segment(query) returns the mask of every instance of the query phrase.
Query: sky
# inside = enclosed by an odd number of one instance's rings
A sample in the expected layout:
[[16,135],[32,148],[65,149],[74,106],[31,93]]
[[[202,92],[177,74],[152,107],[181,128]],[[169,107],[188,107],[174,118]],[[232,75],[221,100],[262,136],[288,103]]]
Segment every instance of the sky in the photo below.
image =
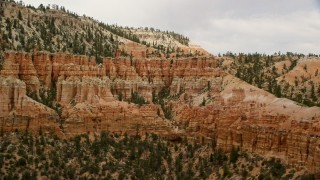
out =
[[89,0],[22,0],[26,4],[30,4],[36,7],[41,3],[45,5],[51,4],[56,4],[77,13],[79,15],[85,15],[106,23],[132,27],[153,27],[157,29],[173,31],[187,36],[194,42],[213,54],[224,53],[228,51],[236,53],[261,53],[272,54],[276,52],[294,52],[307,54],[310,53],[320,54],[320,0]]

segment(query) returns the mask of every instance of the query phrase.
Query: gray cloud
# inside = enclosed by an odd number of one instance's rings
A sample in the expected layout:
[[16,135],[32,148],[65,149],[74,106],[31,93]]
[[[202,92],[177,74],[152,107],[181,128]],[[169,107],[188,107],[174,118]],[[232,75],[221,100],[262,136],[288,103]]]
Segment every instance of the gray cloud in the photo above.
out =
[[[160,0],[98,0],[94,1],[80,0],[75,1],[65,0],[48,0],[41,3],[46,4],[56,4],[61,5],[79,14],[85,14],[101,21],[111,24],[116,23],[120,25],[127,26],[140,27],[145,26],[158,28],[164,30],[172,30],[186,35],[209,51],[216,54],[220,52],[223,53],[227,51],[240,52],[250,52],[273,53],[279,51],[285,52],[287,51],[307,53],[310,52],[320,54],[320,0],[242,0],[241,1],[235,0]],[[37,6],[42,2],[38,0],[25,0],[25,4],[32,4]]]

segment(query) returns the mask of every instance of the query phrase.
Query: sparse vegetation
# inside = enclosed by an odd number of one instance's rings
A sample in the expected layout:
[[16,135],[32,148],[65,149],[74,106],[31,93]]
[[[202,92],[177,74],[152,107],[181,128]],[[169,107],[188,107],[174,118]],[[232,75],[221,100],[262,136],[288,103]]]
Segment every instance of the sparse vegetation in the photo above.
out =
[[[121,44],[123,44],[124,40],[125,39],[151,47],[151,45],[140,39],[134,32],[134,28],[124,27],[116,25],[111,25],[100,22],[89,17],[83,16],[82,17],[75,13],[65,9],[65,7],[56,5],[49,5],[45,6],[41,4],[36,8],[30,5],[26,6],[21,1],[18,3],[12,0],[11,3],[19,4],[20,8],[17,13],[17,17],[1,17],[0,22],[1,33],[0,33],[2,40],[0,43],[2,50],[10,50],[31,52],[35,49],[41,51],[43,50],[51,52],[64,52],[95,57],[97,63],[102,63],[103,57],[113,57]],[[160,57],[160,52],[168,56],[168,54],[177,52],[181,57],[190,53],[185,52],[180,52],[181,50],[177,47],[172,47],[169,45],[159,44],[155,41],[152,46],[157,51],[149,52]],[[188,45],[189,41],[189,38],[173,32],[155,30],[163,35],[184,45]],[[28,15],[24,14],[23,8],[27,8],[30,12],[47,12],[43,15],[32,18],[32,13]],[[121,55],[128,56],[129,52],[121,51]],[[63,18],[56,15],[57,13],[64,15]],[[154,28],[150,28],[150,31],[155,31]],[[89,21],[91,23],[85,23]]]
[[[247,82],[260,88],[270,92],[280,98],[281,97],[287,98],[303,104],[307,106],[320,106],[320,94],[315,92],[319,92],[320,86],[315,84],[311,78],[311,74],[309,77],[304,76],[302,77],[295,77],[294,86],[284,80],[276,80],[286,74],[295,68],[298,64],[298,60],[306,56],[302,54],[287,53],[287,55],[282,54],[282,55],[277,54],[273,55],[257,54],[242,54],[236,55],[229,52],[222,57],[222,59],[228,58],[232,59],[233,63],[228,67],[223,67],[237,77]],[[308,74],[308,68],[306,64],[302,68]],[[315,77],[318,74],[317,71],[314,74]],[[277,65],[282,63],[282,66]]]
[[[37,136],[31,134],[27,132],[20,133],[18,132],[1,137],[0,146],[0,176],[6,179],[21,179],[25,178],[32,179],[36,179],[40,177],[52,179],[217,179],[235,177],[253,177],[258,176],[249,166],[264,162],[259,178],[279,178],[285,176],[285,167],[280,161],[275,159],[267,160],[239,153],[236,159],[225,153],[220,149],[213,147],[214,143],[202,145],[201,144],[184,142],[176,143],[166,141],[154,134],[148,135],[141,137],[138,135],[130,136],[126,134],[122,136],[103,132],[99,135],[91,138],[86,134],[76,136],[70,139],[60,139],[52,133],[45,133],[40,129]],[[296,171],[290,171],[291,176]],[[232,161],[231,165],[227,160]]]
[[173,115],[173,110],[172,106],[167,103],[170,96],[170,91],[169,87],[163,87],[159,92],[157,95],[153,92],[152,95],[152,99],[153,103],[158,104],[160,105],[166,119],[172,119]]
[[269,159],[271,160],[267,160],[263,161],[263,167],[261,169],[260,174],[258,178],[261,179],[271,178],[274,179],[279,179],[284,175],[286,171],[286,167],[281,163],[281,161],[274,158]]
[[56,90],[54,87],[50,89],[40,89],[39,92],[39,97],[35,91],[31,91],[31,89],[27,95],[36,101],[45,105],[55,110],[61,118],[62,109],[60,104],[56,102]]
[[131,97],[130,102],[134,103],[140,106],[144,105],[142,104],[147,104],[147,101],[143,98],[145,97],[141,96],[136,92],[132,92],[131,95]]

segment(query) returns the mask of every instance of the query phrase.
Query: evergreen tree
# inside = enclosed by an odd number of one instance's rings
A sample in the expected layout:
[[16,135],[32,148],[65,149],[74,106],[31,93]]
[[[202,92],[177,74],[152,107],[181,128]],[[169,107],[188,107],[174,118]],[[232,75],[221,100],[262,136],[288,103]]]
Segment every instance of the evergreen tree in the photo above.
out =
[[18,18],[19,20],[23,20],[23,19],[20,9],[18,13]]
[[315,89],[314,84],[312,81],[311,88],[311,93],[310,98],[314,101],[318,100],[317,99],[316,95],[315,94]]
[[235,148],[233,145],[232,148],[230,155],[230,163],[236,163],[238,161],[239,155],[239,148]]

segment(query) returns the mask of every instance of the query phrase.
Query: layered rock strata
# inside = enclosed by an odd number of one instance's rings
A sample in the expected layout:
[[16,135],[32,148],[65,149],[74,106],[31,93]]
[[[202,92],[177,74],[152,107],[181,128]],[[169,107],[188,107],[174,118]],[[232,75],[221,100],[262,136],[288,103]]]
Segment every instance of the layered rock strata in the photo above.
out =
[[[320,109],[315,107],[310,108],[301,106],[292,101],[285,99],[280,99],[269,93],[247,84],[217,68],[215,59],[211,57],[202,57],[170,60],[157,58],[150,59],[146,58],[105,58],[102,64],[97,65],[94,59],[84,56],[74,56],[66,54],[50,54],[42,52],[33,55],[21,53],[7,52],[5,58],[5,63],[0,73],[1,91],[0,95],[1,127],[6,131],[12,131],[17,128],[34,130],[43,126],[51,127],[63,135],[68,137],[83,133],[95,134],[104,130],[112,132],[135,134],[156,133],[175,141],[185,136],[189,139],[205,143],[210,143],[216,139],[218,147],[228,151],[234,146],[238,146],[241,150],[268,156],[277,156],[294,166],[304,166],[313,171],[318,172],[320,161]],[[56,102],[62,105],[62,113],[60,119],[55,111],[25,96],[27,91],[39,92],[40,88],[51,89],[56,89]],[[160,106],[152,103],[152,94],[156,94],[164,87],[169,87],[170,95],[166,103],[173,108],[173,116],[172,120],[165,119]],[[147,100],[149,104],[139,106],[129,102],[132,92],[136,92]],[[124,100],[119,102],[119,96]]]

